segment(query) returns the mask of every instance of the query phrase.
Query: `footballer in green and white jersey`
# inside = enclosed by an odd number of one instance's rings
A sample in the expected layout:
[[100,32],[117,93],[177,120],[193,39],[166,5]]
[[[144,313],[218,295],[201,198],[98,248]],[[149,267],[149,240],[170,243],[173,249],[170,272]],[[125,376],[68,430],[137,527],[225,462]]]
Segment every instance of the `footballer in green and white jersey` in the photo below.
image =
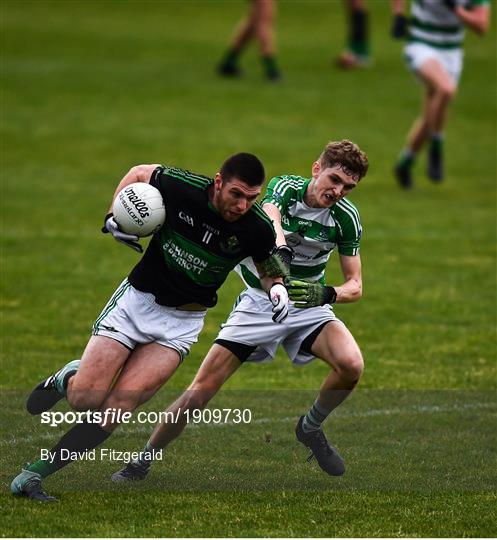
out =
[[[325,268],[331,254],[336,247],[341,255],[353,256],[359,253],[362,230],[359,213],[356,207],[344,197],[330,208],[314,208],[305,203],[304,197],[311,180],[300,176],[285,175],[273,178],[269,184],[262,203],[272,203],[281,213],[281,222],[287,245],[293,249],[294,254],[290,273],[292,278],[324,282]],[[254,262],[250,259],[245,259],[236,270],[248,286],[261,288]]]
[[[408,42],[404,51],[407,64],[411,70],[417,73],[428,60],[435,59],[440,63],[456,84],[459,82],[463,66],[463,55],[462,48],[465,32],[465,26],[459,15],[443,1],[414,0],[412,3]],[[454,0],[454,6],[459,6],[469,9],[490,4],[488,0]]]
[[[404,56],[406,63],[417,79],[425,87],[421,115],[416,119],[408,133],[406,143],[394,168],[394,173],[401,188],[410,190],[413,186],[413,170],[417,156],[425,146],[425,142],[429,141],[426,174],[431,181],[438,183],[444,179],[444,133],[446,126],[448,108],[456,93],[463,67],[463,43],[466,26],[481,35],[488,31],[490,23],[490,0],[413,0],[411,7],[411,16],[408,32],[408,41],[404,48]],[[392,0],[395,17],[395,25],[392,31],[395,38],[405,37],[406,19],[403,13],[403,0]]]
[[[409,42],[417,42],[424,43],[433,47],[443,49],[449,49],[458,48],[462,46],[464,38],[464,24],[454,11],[445,1],[423,0],[413,0],[411,7],[411,14],[409,38]],[[489,4],[489,0],[456,0],[453,6],[459,6],[469,9],[476,6]]]

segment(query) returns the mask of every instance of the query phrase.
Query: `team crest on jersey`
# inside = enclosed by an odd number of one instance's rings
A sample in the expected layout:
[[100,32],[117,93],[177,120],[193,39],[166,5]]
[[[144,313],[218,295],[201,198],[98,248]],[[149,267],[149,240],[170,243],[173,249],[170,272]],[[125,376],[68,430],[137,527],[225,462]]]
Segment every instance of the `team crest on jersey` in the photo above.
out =
[[222,251],[228,254],[234,254],[240,251],[241,249],[239,242],[236,236],[235,237],[234,235],[225,240],[220,242],[220,247]]
[[301,239],[298,235],[294,234],[291,235],[287,236],[286,237],[286,241],[287,245],[293,248],[301,244]]

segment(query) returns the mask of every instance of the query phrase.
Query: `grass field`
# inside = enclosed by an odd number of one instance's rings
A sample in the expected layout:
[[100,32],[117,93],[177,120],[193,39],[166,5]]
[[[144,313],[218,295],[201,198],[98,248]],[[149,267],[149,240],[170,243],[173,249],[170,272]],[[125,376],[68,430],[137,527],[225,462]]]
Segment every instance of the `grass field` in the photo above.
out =
[[[1,2],[2,151],[1,382],[1,534],[7,536],[496,536],[496,163],[496,77],[495,24],[485,39],[467,35],[465,71],[447,131],[447,182],[437,187],[424,178],[424,156],[418,161],[415,191],[400,192],[390,172],[418,106],[420,90],[402,63],[400,44],[390,40],[388,1],[371,1],[374,68],[359,72],[339,72],[331,63],[344,41],[342,2],[280,1],[278,16],[279,59],[286,79],[279,85],[265,82],[254,47],[244,57],[245,78],[240,81],[219,80],[213,70],[245,5],[245,1],[131,2],[29,2]],[[281,352],[272,364],[242,367],[211,406],[251,408],[254,420],[249,425],[193,426],[171,447],[143,485],[122,488],[111,485],[107,478],[120,464],[101,461],[75,464],[46,480],[46,489],[61,499],[60,504],[46,506],[10,497],[9,484],[21,464],[36,457],[40,446],[51,447],[63,429],[47,428],[23,411],[26,392],[43,377],[82,352],[92,323],[110,294],[136,261],[136,255],[98,232],[117,180],[135,163],[163,162],[213,176],[226,155],[242,150],[257,153],[265,163],[268,177],[283,173],[306,174],[327,140],[353,139],[370,155],[371,172],[351,198],[360,210],[364,228],[362,247],[364,295],[360,302],[335,308],[357,338],[366,360],[366,371],[357,392],[335,415],[327,429],[345,457],[349,471],[342,479],[324,477],[293,437],[294,422],[309,407],[326,369],[317,362],[304,368],[292,367]],[[200,342],[168,385],[147,405],[146,409],[160,411],[189,383],[242,285],[234,274],[221,289],[219,304],[209,312]],[[119,450],[138,450],[146,440],[150,426],[124,426],[107,444]],[[329,282],[340,280],[336,258],[329,267]]]

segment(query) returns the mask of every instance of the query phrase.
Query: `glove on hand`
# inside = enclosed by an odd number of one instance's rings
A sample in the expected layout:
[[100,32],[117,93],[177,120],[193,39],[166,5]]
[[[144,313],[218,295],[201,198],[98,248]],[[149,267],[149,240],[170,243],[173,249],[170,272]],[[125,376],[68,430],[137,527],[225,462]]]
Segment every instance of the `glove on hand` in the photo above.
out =
[[397,14],[394,18],[391,30],[391,34],[393,38],[397,39],[401,39],[407,37],[407,25],[408,21],[406,17],[402,14]]
[[279,323],[283,322],[286,318],[288,314],[289,306],[289,300],[287,290],[282,284],[276,283],[272,285],[272,286],[268,294],[270,300],[273,306],[273,315],[272,319],[274,323]]
[[312,282],[297,280],[291,280],[287,286],[289,298],[293,301],[295,301],[295,307],[300,308],[308,308],[335,303],[337,295],[335,290],[333,287],[323,285],[318,282]]
[[138,236],[125,233],[120,230],[118,225],[114,218],[113,214],[109,212],[104,219],[104,227],[102,227],[101,232],[105,234],[109,233],[113,236],[115,240],[126,245],[132,249],[140,253],[143,253],[143,249],[138,240]]
[[275,249],[274,254],[275,255],[280,258],[284,265],[287,271],[288,276],[290,273],[290,268],[291,262],[294,256],[294,251],[290,246],[286,245],[281,245]]

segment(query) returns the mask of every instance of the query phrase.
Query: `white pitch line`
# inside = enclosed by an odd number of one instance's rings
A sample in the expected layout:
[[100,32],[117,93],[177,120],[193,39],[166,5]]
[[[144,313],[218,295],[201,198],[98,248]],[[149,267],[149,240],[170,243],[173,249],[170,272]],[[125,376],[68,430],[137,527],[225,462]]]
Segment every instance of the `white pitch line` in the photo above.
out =
[[[399,407],[378,409],[372,409],[361,412],[338,412],[334,413],[335,417],[340,419],[357,418],[364,418],[378,416],[386,416],[402,414],[418,414],[452,412],[465,412],[475,410],[497,410],[497,402],[491,402],[489,403],[468,403],[461,405],[450,405],[446,406],[432,405],[428,405],[412,406],[403,408]],[[236,424],[231,421],[224,423],[190,423],[189,427],[199,428],[204,427],[221,427],[239,425],[286,423],[295,422],[297,415],[291,417],[271,418],[258,418],[253,420],[247,424],[240,423]],[[52,431],[48,431],[39,434],[16,438],[12,437],[8,440],[4,440],[0,441],[0,447],[45,440],[54,440],[55,433]],[[139,425],[133,424],[124,426],[127,434],[140,434],[149,435],[154,427],[150,424],[143,424]]]

